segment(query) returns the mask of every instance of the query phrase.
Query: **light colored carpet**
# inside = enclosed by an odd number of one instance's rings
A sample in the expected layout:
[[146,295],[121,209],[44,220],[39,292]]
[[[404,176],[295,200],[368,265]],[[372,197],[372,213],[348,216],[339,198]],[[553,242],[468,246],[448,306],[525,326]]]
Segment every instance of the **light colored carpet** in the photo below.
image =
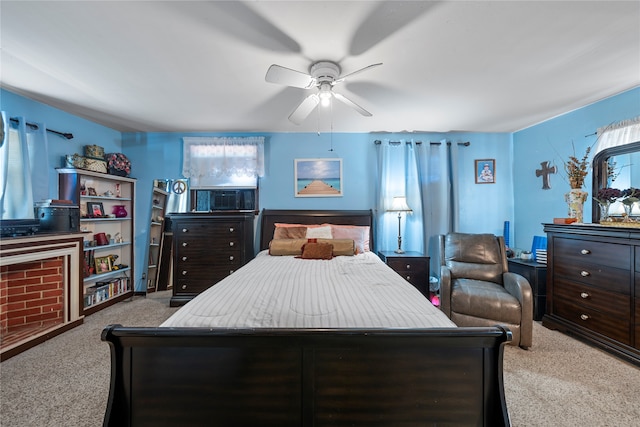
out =
[[[84,324],[0,364],[0,427],[64,426],[69,427],[96,427],[102,425],[108,392],[110,359],[108,345],[100,340],[101,331],[108,324],[118,323],[128,326],[157,326],[177,309],[168,307],[170,292],[162,292],[122,302],[85,318]],[[506,398],[513,426],[637,426],[640,419],[640,369],[560,333],[548,330],[535,322],[533,348],[527,351],[511,346],[506,347],[504,364]]]

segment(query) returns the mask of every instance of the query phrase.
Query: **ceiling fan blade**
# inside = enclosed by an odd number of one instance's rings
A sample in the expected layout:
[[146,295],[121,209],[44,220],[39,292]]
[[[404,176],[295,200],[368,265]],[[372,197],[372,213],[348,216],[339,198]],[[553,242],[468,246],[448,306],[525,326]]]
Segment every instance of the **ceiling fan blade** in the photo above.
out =
[[361,114],[362,115],[367,117],[371,117],[373,115],[372,114],[357,104],[345,97],[345,96],[338,93],[333,92],[333,96],[345,104],[351,107]]
[[317,106],[319,102],[319,96],[316,94],[311,94],[304,99],[297,108],[293,111],[289,117],[289,120],[293,123],[297,125],[301,124],[308,116]]
[[314,81],[313,77],[308,74],[273,64],[269,68],[264,79],[268,82],[294,87],[308,89],[314,86],[315,81]]
[[383,63],[375,63],[377,64],[372,64],[368,66],[350,73],[340,77],[334,82],[339,82],[344,81],[347,77],[351,77],[362,72],[369,70],[378,66],[383,65]]

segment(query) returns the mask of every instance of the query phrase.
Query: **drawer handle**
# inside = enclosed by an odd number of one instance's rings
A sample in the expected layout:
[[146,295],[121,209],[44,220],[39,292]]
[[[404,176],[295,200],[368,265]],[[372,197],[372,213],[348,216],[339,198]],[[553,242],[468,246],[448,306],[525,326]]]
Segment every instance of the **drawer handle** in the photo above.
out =
[[581,271],[581,273],[580,273],[582,277],[586,277],[590,276],[590,272],[586,271]]
[[230,261],[234,260],[234,256],[229,256],[229,260],[232,260]]
[[182,258],[182,261],[186,261],[187,259],[186,255],[185,257],[184,255]]
[[187,271],[185,270],[184,269],[181,273],[183,276],[187,274]]
[[586,292],[582,292],[580,295],[580,297],[584,299],[587,299],[591,296]]
[[229,246],[234,246],[234,242],[229,242]]
[[184,247],[188,246],[188,243],[187,242],[183,242],[182,245]]
[[232,227],[230,227],[229,230],[232,234],[234,232],[234,228]]
[[187,289],[187,285],[185,284],[183,284],[181,288],[184,290]]
[[406,276],[406,280],[409,281],[411,281],[411,276]]
[[182,231],[184,233],[188,232],[188,229],[187,228],[183,228]]
[[589,319],[591,317],[585,314],[581,314],[580,316],[581,320],[585,321]]
[[579,252],[583,255],[587,255],[591,253],[591,251],[587,249],[583,249]]
[[229,274],[233,274],[234,272],[234,270],[230,270],[229,273]]
[[406,268],[408,271],[411,267],[411,265],[409,264],[408,265],[407,263]]

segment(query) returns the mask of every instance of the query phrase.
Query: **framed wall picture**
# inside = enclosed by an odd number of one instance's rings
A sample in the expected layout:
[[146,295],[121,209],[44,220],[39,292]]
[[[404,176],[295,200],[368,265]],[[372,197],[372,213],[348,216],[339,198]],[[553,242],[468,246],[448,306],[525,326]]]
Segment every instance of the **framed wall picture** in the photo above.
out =
[[475,161],[475,184],[490,184],[495,183],[496,179],[495,174],[495,159],[479,159]]
[[97,218],[104,217],[105,213],[104,212],[103,203],[101,202],[87,202],[87,213],[88,217]]
[[107,256],[105,257],[95,257],[95,264],[96,274],[99,274],[109,272],[112,270],[111,262],[111,258]]
[[315,159],[295,159],[294,172],[295,197],[338,197],[343,196],[342,159],[328,158],[319,158]]

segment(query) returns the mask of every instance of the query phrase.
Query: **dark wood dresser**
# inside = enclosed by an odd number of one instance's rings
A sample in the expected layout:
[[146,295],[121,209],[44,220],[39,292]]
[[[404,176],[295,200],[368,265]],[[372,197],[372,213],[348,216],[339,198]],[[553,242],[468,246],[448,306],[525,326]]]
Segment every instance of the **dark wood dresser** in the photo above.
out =
[[544,229],[548,236],[547,295],[547,311],[543,318],[543,325],[552,329],[557,329],[584,339],[633,363],[640,365],[640,228],[610,227],[596,224],[570,225],[545,224]]
[[168,214],[173,238],[173,293],[170,303],[172,307],[183,305],[205,290],[212,286],[244,265],[254,257],[254,224],[255,212],[215,213],[190,213]]

